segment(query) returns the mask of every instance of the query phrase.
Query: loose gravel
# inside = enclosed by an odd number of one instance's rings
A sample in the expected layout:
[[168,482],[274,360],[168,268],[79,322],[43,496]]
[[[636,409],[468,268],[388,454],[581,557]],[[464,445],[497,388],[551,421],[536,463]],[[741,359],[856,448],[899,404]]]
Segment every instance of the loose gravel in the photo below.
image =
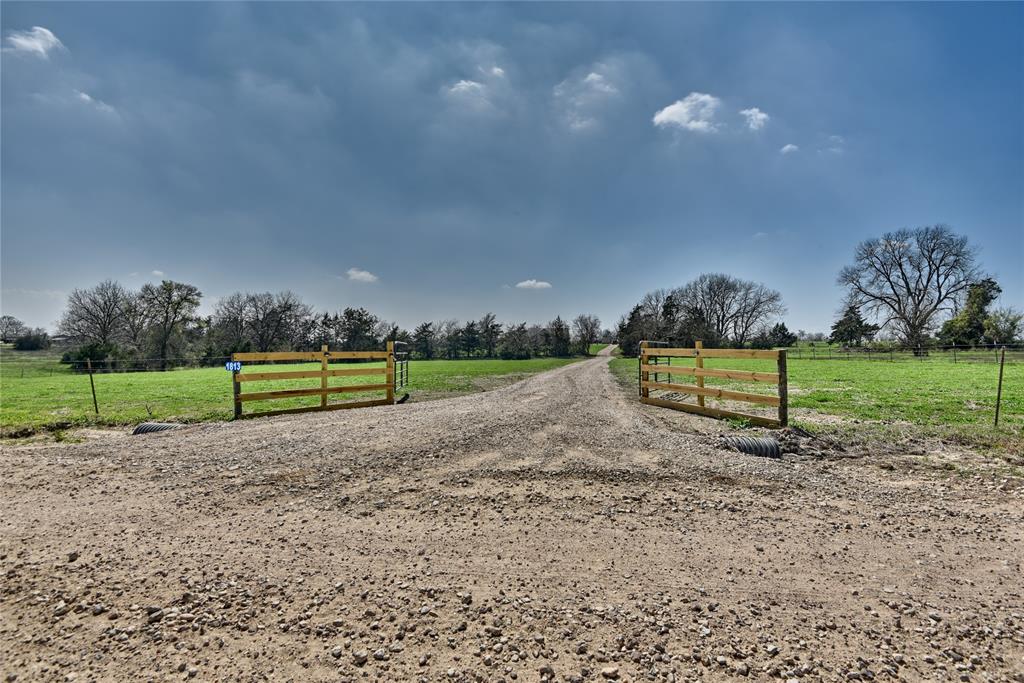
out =
[[785,457],[768,461],[721,448],[723,424],[640,404],[613,382],[603,357],[546,372],[503,389],[443,401],[199,426],[142,436],[113,434],[78,445],[0,447],[3,511],[0,529],[0,671],[6,680],[397,681],[468,681],[905,680],[1024,681],[1024,510],[1020,489],[988,477],[957,476],[908,466],[917,456],[890,454],[884,459],[835,457],[806,441],[788,436]]

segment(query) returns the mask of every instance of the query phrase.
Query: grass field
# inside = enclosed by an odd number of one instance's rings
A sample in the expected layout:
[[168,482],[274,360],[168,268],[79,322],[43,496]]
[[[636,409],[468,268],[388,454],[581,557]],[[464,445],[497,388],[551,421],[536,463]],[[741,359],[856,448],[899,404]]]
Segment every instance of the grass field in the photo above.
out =
[[596,355],[600,351],[608,346],[608,344],[602,343],[593,343],[589,345],[588,353],[591,355]]
[[[197,421],[230,419],[232,412],[230,374],[221,367],[150,372],[95,374],[100,417],[94,415],[88,375],[73,373],[47,354],[22,355],[6,350],[0,363],[0,431],[9,435],[44,429],[57,429],[94,424],[109,425],[131,424],[151,419]],[[408,392],[414,401],[477,391],[510,383],[528,375],[561,366],[574,360],[541,358],[521,361],[508,360],[410,361]],[[319,404],[318,396],[271,401],[245,402],[245,412]],[[244,392],[319,386],[319,378],[274,382],[248,382],[243,385]],[[242,371],[317,369],[319,364],[298,364],[285,366],[248,366]],[[330,385],[375,383],[380,380],[376,376],[331,378]],[[382,391],[373,394],[349,393],[332,396],[331,401],[384,397]]]
[[[999,366],[992,363],[904,362],[799,360],[790,358],[788,365],[791,422],[820,430],[823,425],[800,410],[805,409],[824,415],[833,415],[860,421],[864,424],[910,424],[921,428],[919,432],[978,446],[1018,448],[1024,445],[1024,364],[1009,364],[1005,366],[1000,429],[995,431],[992,426]],[[704,367],[775,372],[775,361],[707,359]],[[637,378],[637,359],[617,358],[611,361],[613,371],[624,385],[635,389]],[[737,382],[706,377],[706,386],[728,387],[757,393],[774,393],[774,385]],[[693,360],[673,359],[673,365],[693,365]],[[675,381],[692,383],[692,378],[677,376]]]

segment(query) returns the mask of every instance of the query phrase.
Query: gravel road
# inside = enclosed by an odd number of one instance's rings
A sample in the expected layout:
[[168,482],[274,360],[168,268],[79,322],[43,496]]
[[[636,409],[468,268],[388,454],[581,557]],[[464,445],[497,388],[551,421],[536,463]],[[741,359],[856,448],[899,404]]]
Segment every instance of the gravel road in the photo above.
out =
[[3,513],[0,525],[0,671],[8,680],[393,681],[822,680],[1024,680],[1024,497],[1012,482],[921,467],[922,456],[896,453],[880,459],[794,453],[772,461],[722,450],[716,436],[726,424],[641,405],[609,376],[606,356],[566,366],[491,392],[432,402],[198,426],[136,438],[113,432],[76,445],[0,447]]

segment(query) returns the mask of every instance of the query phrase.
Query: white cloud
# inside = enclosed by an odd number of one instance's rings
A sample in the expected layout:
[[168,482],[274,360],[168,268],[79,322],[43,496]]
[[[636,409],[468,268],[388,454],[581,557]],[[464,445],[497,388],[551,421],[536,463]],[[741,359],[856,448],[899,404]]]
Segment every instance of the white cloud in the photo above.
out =
[[770,118],[769,115],[763,112],[758,107],[754,107],[739,111],[745,117],[748,128],[755,131],[763,128]]
[[505,76],[505,70],[498,66],[493,66],[490,71],[491,75],[495,76],[500,78]]
[[827,140],[828,140],[826,147],[818,150],[820,154],[827,154],[842,155],[845,151],[845,140],[843,136],[837,135],[830,135]]
[[684,98],[658,111],[653,118],[654,125],[661,127],[675,126],[692,132],[709,133],[717,130],[719,125],[714,122],[714,116],[721,103],[721,99],[709,94],[692,92]]
[[460,80],[448,89],[448,93],[457,95],[468,94],[474,94],[482,92],[484,89],[484,85],[478,82],[470,80]]
[[626,79],[625,68],[621,61],[614,60],[596,63],[583,74],[572,76],[562,81],[553,88],[554,103],[566,125],[573,131],[582,131],[596,128],[608,107],[620,94],[620,82]]
[[783,146],[780,150],[780,154],[786,155],[798,152],[800,148],[794,144],[790,143]]
[[104,113],[113,114],[117,113],[115,108],[108,104],[91,96],[91,95],[82,91],[74,90],[78,100]]
[[463,79],[443,89],[444,95],[451,101],[463,108],[483,112],[494,109],[490,97],[490,88],[484,83],[472,80]]
[[164,271],[158,270],[152,270],[151,273],[154,276],[158,277],[162,277],[165,275]]
[[56,49],[66,49],[60,40],[48,29],[36,25],[29,31],[12,31],[6,38],[7,47],[3,48],[5,52],[10,52],[38,56],[47,60],[50,52]]
[[521,289],[532,289],[536,290],[543,289],[548,289],[553,286],[548,282],[534,279],[527,279],[516,284],[515,287]]
[[368,271],[354,267],[349,269],[348,269],[346,273],[349,280],[358,282],[371,283],[378,281],[378,276]]

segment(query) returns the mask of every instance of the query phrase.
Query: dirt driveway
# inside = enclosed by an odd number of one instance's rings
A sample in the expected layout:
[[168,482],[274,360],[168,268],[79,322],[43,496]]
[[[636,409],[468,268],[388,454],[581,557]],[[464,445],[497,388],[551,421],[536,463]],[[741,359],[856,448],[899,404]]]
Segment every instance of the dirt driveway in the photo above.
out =
[[603,357],[557,369],[493,392],[428,403],[201,426],[139,437],[117,435],[74,446],[3,448],[0,535],[0,672],[9,680],[538,681],[785,679],[820,680],[1024,680],[1024,504],[1020,491],[990,479],[915,473],[897,453],[887,463],[793,456],[775,462],[718,449],[705,420],[639,404],[613,382]]

